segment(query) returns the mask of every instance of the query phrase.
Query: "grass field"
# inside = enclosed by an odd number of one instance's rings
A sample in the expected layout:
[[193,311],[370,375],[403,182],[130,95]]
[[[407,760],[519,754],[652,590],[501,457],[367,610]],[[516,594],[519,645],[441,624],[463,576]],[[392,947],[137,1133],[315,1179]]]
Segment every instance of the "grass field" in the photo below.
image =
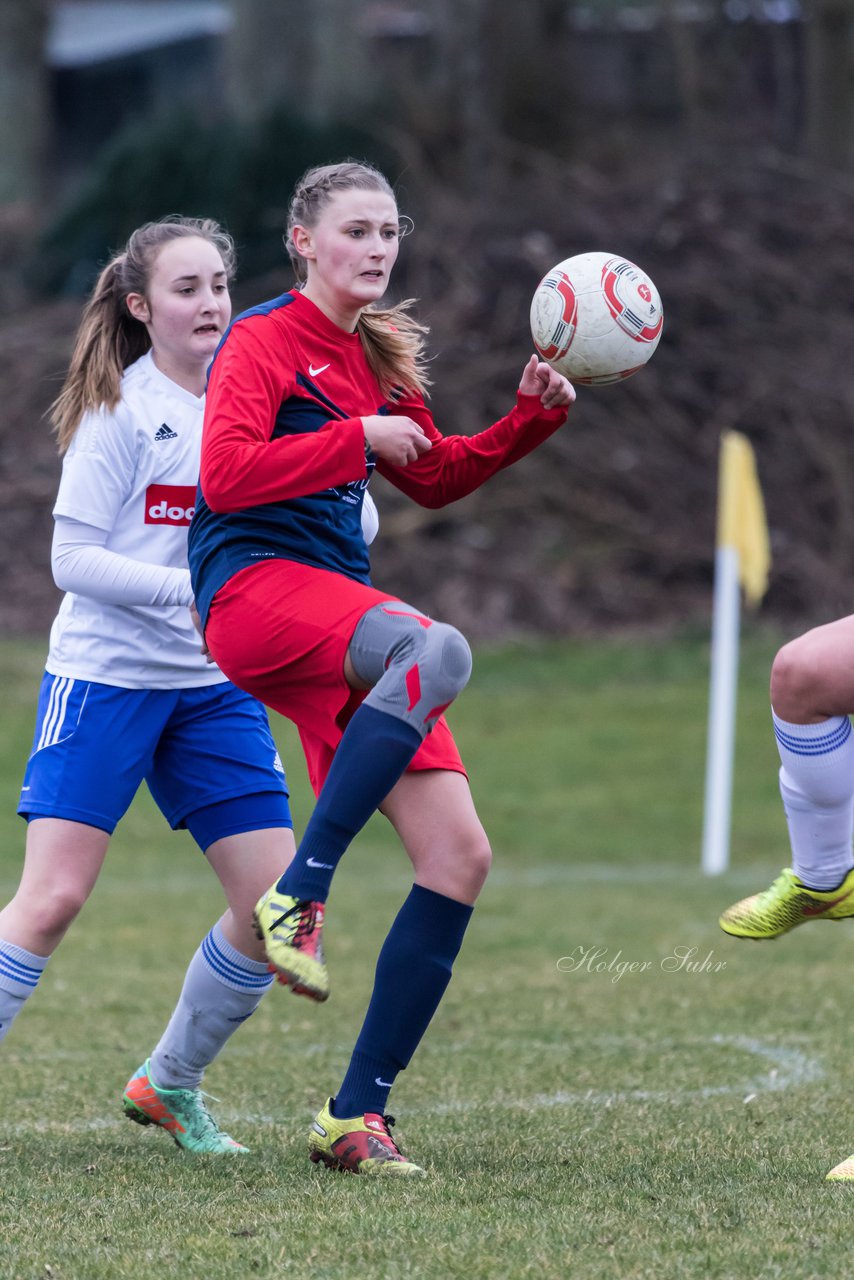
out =
[[[708,664],[705,636],[656,643],[598,642],[482,652],[453,721],[495,851],[495,864],[441,1012],[392,1099],[403,1146],[431,1171],[422,1184],[396,1185],[329,1174],[306,1161],[304,1137],[313,1114],[338,1083],[370,989],[375,948],[409,884],[404,860],[380,819],[353,846],[336,879],[327,931],[333,998],[319,1009],[275,989],[207,1075],[218,1118],[253,1150],[243,1159],[192,1161],[160,1133],[127,1124],[118,1107],[123,1082],[152,1047],[176,998],[186,962],[220,907],[218,889],[187,836],[168,833],[147,794],[139,796],[118,834],[97,890],[2,1049],[0,1080],[0,1276],[28,1280],[315,1278],[516,1280],[522,1278],[699,1280],[845,1276],[854,1189],[824,1183],[826,1169],[854,1150],[850,1016],[853,928],[822,923],[759,947],[726,938],[715,923],[724,904],[769,881],[788,860],[765,689],[776,637],[756,632],[743,643],[731,872],[712,881],[699,874]],[[0,646],[4,712],[0,726],[0,891],[5,900],[16,885],[24,828],[13,812],[32,723],[42,644]],[[301,760],[289,730],[277,722],[299,819],[310,808]]]

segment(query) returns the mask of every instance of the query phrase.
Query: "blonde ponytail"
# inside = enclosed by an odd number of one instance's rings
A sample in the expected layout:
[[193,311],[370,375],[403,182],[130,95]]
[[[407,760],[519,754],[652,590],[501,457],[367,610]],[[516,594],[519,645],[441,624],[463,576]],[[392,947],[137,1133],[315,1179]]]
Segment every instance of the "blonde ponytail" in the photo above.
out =
[[427,358],[425,352],[425,340],[429,329],[407,313],[414,300],[408,299],[389,309],[381,310],[368,307],[361,312],[357,327],[368,364],[378,381],[383,394],[394,398],[401,392],[413,392],[426,395],[431,381],[427,374]]

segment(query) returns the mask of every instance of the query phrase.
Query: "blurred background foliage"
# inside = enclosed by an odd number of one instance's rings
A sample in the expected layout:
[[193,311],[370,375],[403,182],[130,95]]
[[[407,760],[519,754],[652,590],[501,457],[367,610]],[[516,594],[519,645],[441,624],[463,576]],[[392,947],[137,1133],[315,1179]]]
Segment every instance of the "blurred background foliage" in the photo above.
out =
[[709,615],[713,555],[717,442],[723,428],[744,430],[755,444],[769,511],[774,563],[765,612],[793,627],[848,611],[854,550],[852,400],[845,376],[854,330],[854,0],[506,0],[27,0],[0,0],[0,278],[7,304],[0,321],[0,511],[11,556],[0,567],[3,631],[44,629],[58,599],[49,575],[50,509],[59,467],[42,415],[61,384],[81,301],[99,266],[140,221],[176,212],[218,216],[239,241],[238,308],[277,294],[290,283],[280,239],[290,188],[305,166],[351,154],[375,161],[396,181],[402,209],[416,219],[393,282],[398,297],[414,295],[433,332],[435,414],[442,430],[471,433],[506,411],[529,347],[528,306],[536,282],[556,261],[586,249],[603,249],[635,259],[653,275],[665,301],[665,338],[648,369],[621,387],[581,392],[569,427],[534,456],[455,508],[425,513],[377,483],[384,530],[373,555],[377,580],[485,636],[671,625]]
[[162,217],[165,211],[179,211],[185,215],[214,217],[228,227],[240,246],[240,271],[245,278],[274,268],[283,258],[282,234],[289,196],[297,177],[321,155],[355,155],[382,166],[390,164],[390,155],[367,131],[341,124],[322,125],[308,122],[283,108],[275,108],[251,127],[230,118],[210,125],[186,108],[127,126],[105,146],[70,203],[59,212],[35,245],[30,281],[41,293],[85,294],[109,250],[118,249],[141,222]]

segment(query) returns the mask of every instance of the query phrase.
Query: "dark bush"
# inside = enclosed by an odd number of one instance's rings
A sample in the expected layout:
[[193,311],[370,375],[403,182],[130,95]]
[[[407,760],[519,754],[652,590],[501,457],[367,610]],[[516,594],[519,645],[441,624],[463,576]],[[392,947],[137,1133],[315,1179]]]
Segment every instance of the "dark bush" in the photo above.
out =
[[121,246],[135,227],[143,222],[174,213],[218,218],[238,241],[241,274],[247,277],[268,271],[283,262],[282,233],[289,194],[297,177],[310,165],[350,156],[367,159],[393,172],[393,163],[370,133],[344,125],[319,127],[277,108],[252,129],[225,120],[205,124],[187,112],[178,121],[175,114],[128,127],[105,147],[83,187],[49,227],[38,248],[30,276],[38,293],[83,296],[110,253]]

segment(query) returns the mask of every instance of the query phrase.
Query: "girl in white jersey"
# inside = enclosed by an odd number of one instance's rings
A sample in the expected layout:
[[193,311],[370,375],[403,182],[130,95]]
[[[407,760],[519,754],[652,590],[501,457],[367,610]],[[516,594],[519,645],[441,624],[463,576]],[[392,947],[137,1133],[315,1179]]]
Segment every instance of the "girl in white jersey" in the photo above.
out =
[[252,1013],[273,979],[250,922],[256,898],[288,866],[294,847],[285,776],[261,704],[237,689],[204,657],[191,616],[192,595],[186,554],[187,532],[195,502],[207,365],[230,320],[229,282],[234,255],[231,239],[212,221],[177,218],[142,226],[103,271],[84,312],[67,380],[51,412],[65,462],[54,514],[53,568],[57,584],[66,592],[52,630],[33,743],[18,809],[28,822],[24,869],[16,895],[0,914],[0,1040],[36,986],[54,949],[87,899],[102,865],[111,834],[144,778],[171,827],[188,827],[219,878],[229,906],[193,955],[178,1005],[157,1047],[129,1081],[122,1104],[131,1120],[163,1126],[182,1148],[207,1153],[245,1152],[208,1114],[200,1090],[201,1076],[234,1029]]

